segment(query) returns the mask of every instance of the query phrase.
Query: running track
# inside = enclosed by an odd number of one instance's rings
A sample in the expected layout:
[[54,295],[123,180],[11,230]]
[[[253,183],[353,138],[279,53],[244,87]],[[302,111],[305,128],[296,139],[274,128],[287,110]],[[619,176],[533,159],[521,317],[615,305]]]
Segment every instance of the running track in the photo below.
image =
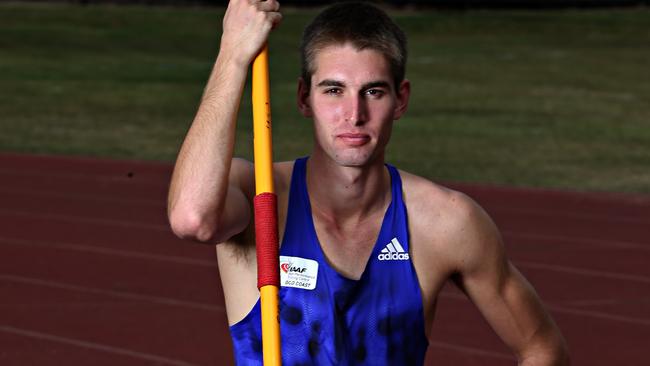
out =
[[[168,164],[0,154],[0,365],[224,365],[233,364],[215,256],[212,247],[184,242],[171,235],[165,217],[165,199],[171,168]],[[601,195],[451,184],[455,188],[468,193],[487,209],[502,230],[510,257],[538,291],[568,340],[574,365],[647,365],[650,323],[650,196]],[[514,359],[467,300],[450,285],[441,294],[426,365],[514,365]]]

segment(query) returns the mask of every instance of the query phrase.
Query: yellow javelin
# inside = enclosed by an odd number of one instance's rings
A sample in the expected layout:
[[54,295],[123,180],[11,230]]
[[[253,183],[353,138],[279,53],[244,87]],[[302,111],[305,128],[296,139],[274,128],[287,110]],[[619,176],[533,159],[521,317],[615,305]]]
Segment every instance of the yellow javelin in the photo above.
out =
[[278,292],[280,286],[279,275],[279,250],[277,220],[277,200],[274,192],[272,162],[272,143],[268,59],[268,47],[265,45],[260,53],[254,60],[252,70],[252,96],[254,131],[254,155],[256,194],[254,201],[258,281],[258,287],[260,291],[261,305],[263,360],[265,366],[272,366],[281,365],[281,355]]

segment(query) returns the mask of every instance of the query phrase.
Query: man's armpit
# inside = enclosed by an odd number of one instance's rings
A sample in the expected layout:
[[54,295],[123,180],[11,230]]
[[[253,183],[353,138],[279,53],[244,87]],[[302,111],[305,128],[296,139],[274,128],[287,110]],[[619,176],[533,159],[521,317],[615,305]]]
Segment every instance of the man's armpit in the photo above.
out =
[[248,261],[255,258],[255,256],[252,256],[255,250],[255,246],[254,223],[251,219],[251,224],[243,231],[240,233],[235,235],[228,240],[218,245],[224,245],[228,247],[237,260],[244,260]]

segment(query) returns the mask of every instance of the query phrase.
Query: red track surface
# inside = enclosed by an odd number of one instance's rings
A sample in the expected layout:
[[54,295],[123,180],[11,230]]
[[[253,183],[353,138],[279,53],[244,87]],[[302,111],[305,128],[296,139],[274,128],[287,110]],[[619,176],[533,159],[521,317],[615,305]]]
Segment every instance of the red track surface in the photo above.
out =
[[[180,241],[171,234],[165,217],[165,198],[171,167],[162,164],[0,154],[0,365],[232,365],[231,347],[213,248]],[[511,259],[538,290],[567,339],[575,365],[647,365],[650,329],[650,197],[586,194],[462,185],[452,185],[476,199],[490,213],[502,230]],[[514,365],[514,359],[472,305],[449,285],[441,295],[426,365]]]

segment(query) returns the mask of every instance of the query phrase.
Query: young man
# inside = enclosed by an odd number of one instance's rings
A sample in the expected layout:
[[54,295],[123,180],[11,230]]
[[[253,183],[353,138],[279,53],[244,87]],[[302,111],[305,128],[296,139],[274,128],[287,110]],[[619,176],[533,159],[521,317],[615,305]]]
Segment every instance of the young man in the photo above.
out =
[[[314,147],[310,157],[274,164],[275,186],[278,193],[281,267],[287,272],[299,268],[298,283],[287,281],[280,290],[282,345],[284,365],[422,365],[434,316],[437,295],[447,280],[453,279],[478,308],[502,340],[511,347],[522,365],[566,365],[568,359],[562,336],[530,285],[506,258],[499,233],[486,213],[465,195],[384,164],[384,155],[393,123],[406,112],[411,84],[403,77],[406,58],[405,35],[383,12],[369,5],[344,3],[331,7],[319,15],[305,31],[302,48],[303,74],[298,86],[298,106],[303,115],[314,120]],[[254,195],[253,166],[247,161],[232,158],[236,117],[249,65],[281,18],[277,1],[232,0],[224,17],[220,51],[195,118],[180,151],[172,179],[169,198],[169,217],[173,229],[180,237],[217,244],[217,254],[237,363],[241,365],[261,365],[261,337],[251,201]]]

